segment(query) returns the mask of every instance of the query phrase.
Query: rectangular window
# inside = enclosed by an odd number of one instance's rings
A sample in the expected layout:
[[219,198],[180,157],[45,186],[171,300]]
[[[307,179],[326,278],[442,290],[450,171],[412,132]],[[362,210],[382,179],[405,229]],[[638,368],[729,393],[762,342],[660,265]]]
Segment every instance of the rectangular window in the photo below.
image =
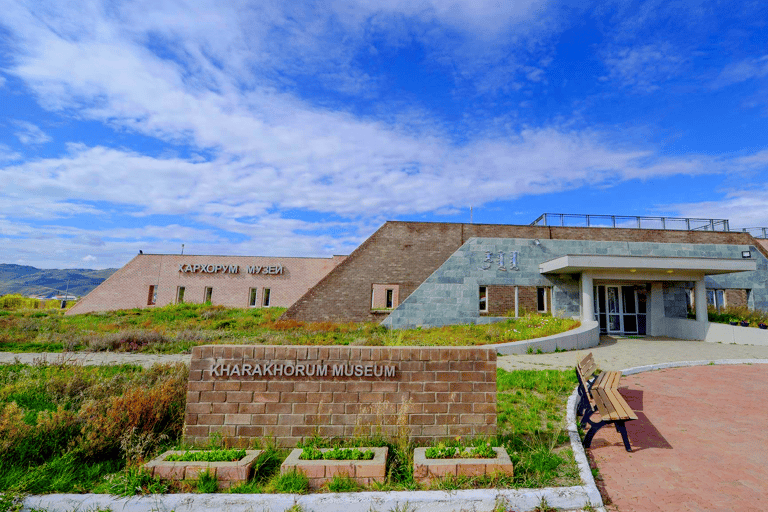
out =
[[149,288],[147,301],[147,305],[154,305],[156,304],[157,296],[157,287],[154,285],[150,285]]
[[725,307],[725,297],[724,290],[720,289],[706,289],[707,297],[707,305],[719,310]]
[[204,303],[208,303],[208,304],[212,303],[212,287],[207,287],[205,288],[204,299]]
[[262,305],[265,307],[269,307],[270,305],[270,297],[271,291],[268,287],[263,289],[262,301]]
[[179,304],[185,303],[184,302],[185,286],[180,286],[177,288],[177,292],[176,301]]
[[488,307],[487,286],[479,286],[479,312],[488,312]]
[[537,311],[542,313],[547,311],[547,288],[543,287],[537,287]]
[[390,283],[373,283],[371,291],[371,309],[375,311],[382,311],[391,310],[397,307],[399,302],[399,285]]
[[257,307],[257,289],[255,288],[251,288],[249,294],[249,307]]

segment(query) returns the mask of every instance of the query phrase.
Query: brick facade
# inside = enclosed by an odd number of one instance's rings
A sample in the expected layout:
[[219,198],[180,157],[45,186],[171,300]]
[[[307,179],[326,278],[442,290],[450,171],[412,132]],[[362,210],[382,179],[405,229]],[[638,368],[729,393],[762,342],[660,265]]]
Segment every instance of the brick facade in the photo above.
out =
[[[381,315],[371,309],[371,290],[373,284],[384,283],[399,284],[399,302],[403,303],[415,290],[470,238],[515,238],[549,240],[585,240],[602,241],[695,244],[725,244],[755,246],[764,256],[768,256],[768,250],[747,233],[740,232],[684,231],[613,228],[534,226],[401,222],[387,222],[352,253],[345,261],[335,268],[287,310],[284,317],[307,321],[381,321]],[[531,304],[535,311],[535,295]],[[548,299],[551,311],[551,293]]]
[[518,311],[520,315],[527,313],[534,313],[538,311],[538,289],[543,287],[546,291],[546,312],[551,312],[551,287],[514,286],[512,285],[487,285],[487,291],[488,311],[481,314],[485,316],[499,317],[504,316],[513,316],[515,309],[515,288],[518,288]]
[[[227,256],[166,255],[142,254],[137,256],[68,310],[66,314],[75,314],[109,310],[153,307],[176,303],[179,286],[184,286],[184,303],[203,303],[207,287],[212,289],[211,304],[232,307],[250,307],[251,289],[256,289],[256,306],[263,306],[265,288],[270,290],[270,306],[287,307],[300,297],[343,260],[343,256],[328,258],[299,258]],[[224,267],[237,266],[237,272],[230,272],[220,269],[213,272],[179,272],[179,265],[220,265]],[[266,268],[273,267],[274,272],[280,267],[280,273],[249,273],[248,266]],[[157,301],[151,305],[151,287],[157,287]]]
[[724,291],[725,297],[725,305],[728,307],[746,307],[748,303],[748,294],[747,290],[743,289],[729,289]]
[[[212,345],[193,347],[187,398],[185,435],[188,442],[205,444],[213,432],[220,432],[230,445],[247,445],[254,439],[273,434],[284,446],[295,446],[301,439],[314,435],[334,437],[381,433],[393,436],[407,427],[413,440],[427,440],[469,435],[494,435],[496,428],[496,352],[492,349],[473,347],[453,347],[243,346]],[[246,375],[253,367],[265,364],[292,366],[296,370],[299,365],[323,365],[329,368],[326,376]],[[332,376],[332,367],[350,365],[395,366],[394,376]],[[225,375],[224,366],[237,375]]]

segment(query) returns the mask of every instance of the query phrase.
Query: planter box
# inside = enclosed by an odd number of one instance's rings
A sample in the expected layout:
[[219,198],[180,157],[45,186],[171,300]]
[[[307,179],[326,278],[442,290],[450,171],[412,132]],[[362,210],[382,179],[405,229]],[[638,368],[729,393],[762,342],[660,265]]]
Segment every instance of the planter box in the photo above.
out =
[[[317,489],[337,475],[348,476],[362,485],[367,485],[373,482],[383,482],[386,477],[386,463],[388,451],[388,447],[378,447],[376,448],[358,448],[362,451],[369,450],[374,451],[374,458],[370,460],[300,460],[302,449],[294,449],[281,465],[281,475],[294,470],[304,473],[309,479],[309,488]],[[330,449],[321,449],[323,453]]]
[[154,476],[162,479],[171,480],[197,479],[200,473],[208,471],[216,476],[220,488],[227,488],[234,484],[244,483],[248,480],[252,466],[260,454],[262,450],[246,450],[246,456],[238,461],[226,462],[165,461],[170,454],[182,454],[186,451],[167,451],[144,465],[147,470]]
[[429,483],[432,479],[448,475],[461,476],[479,476],[496,473],[501,473],[512,476],[513,472],[513,465],[504,447],[492,448],[497,453],[497,458],[464,458],[442,459],[427,459],[425,454],[427,447],[415,448],[414,455],[414,479],[422,483]]

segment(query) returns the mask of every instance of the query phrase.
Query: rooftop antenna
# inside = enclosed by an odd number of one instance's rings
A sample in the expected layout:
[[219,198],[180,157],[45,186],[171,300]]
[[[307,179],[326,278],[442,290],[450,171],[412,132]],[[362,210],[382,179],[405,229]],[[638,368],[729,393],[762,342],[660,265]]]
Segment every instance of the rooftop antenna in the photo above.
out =
[[184,253],[184,243],[182,243],[181,246],[181,255],[185,254]]
[[470,206],[470,224],[474,223],[473,222],[473,206]]

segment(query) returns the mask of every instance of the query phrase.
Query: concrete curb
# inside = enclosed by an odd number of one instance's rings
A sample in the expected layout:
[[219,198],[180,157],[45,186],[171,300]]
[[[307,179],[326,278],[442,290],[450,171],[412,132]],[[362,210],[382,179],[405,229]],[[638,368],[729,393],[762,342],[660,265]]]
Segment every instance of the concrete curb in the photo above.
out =
[[532,511],[540,504],[543,497],[549,505],[562,509],[574,509],[573,504],[581,500],[573,498],[580,493],[580,488],[560,488],[535,490],[464,490],[455,491],[373,492],[335,494],[291,495],[184,494],[154,495],[141,497],[119,498],[106,495],[78,495],[70,494],[35,496],[24,499],[24,510],[41,509],[52,511],[71,511],[84,512],[109,509],[118,512],[139,512],[156,511],[193,512],[201,510],[235,512],[284,512],[296,504],[306,512],[386,512],[399,509],[420,512],[473,511],[492,511],[498,503],[517,511]]
[[568,331],[545,337],[528,340],[504,343],[483,345],[482,347],[495,348],[498,354],[505,355],[514,355],[527,354],[529,350],[535,351],[540,350],[544,353],[551,353],[558,349],[567,351],[590,348],[598,345],[600,341],[599,326],[597,322],[588,322],[587,324]]
[[719,360],[685,361],[663,363],[634,367],[622,370],[622,375],[631,375],[644,372],[670,368],[689,367],[711,365],[725,365],[748,364],[768,364],[768,359],[721,359]]

